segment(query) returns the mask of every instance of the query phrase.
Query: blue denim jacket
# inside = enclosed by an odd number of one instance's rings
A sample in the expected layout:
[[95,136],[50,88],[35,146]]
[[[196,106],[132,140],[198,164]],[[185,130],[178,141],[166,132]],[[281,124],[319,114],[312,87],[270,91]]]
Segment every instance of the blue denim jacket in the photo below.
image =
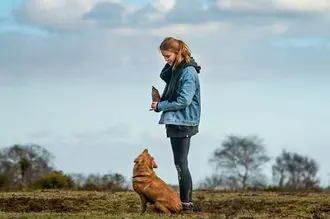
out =
[[159,124],[166,124],[185,125],[192,126],[199,125],[200,119],[201,109],[200,84],[197,71],[193,66],[188,66],[182,70],[182,74],[179,80],[178,95],[176,101],[168,102],[170,101],[165,100],[158,103],[157,109],[162,112],[159,122]]

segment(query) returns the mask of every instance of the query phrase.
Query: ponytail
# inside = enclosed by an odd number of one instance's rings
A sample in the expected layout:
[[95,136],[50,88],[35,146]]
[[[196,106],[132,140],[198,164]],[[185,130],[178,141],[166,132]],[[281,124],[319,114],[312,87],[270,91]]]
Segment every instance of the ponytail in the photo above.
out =
[[189,63],[191,59],[191,53],[189,48],[187,44],[181,40],[173,37],[166,37],[162,42],[160,45],[159,49],[161,50],[173,52],[177,54],[176,60],[173,66],[173,70],[174,69],[184,60],[187,63]]

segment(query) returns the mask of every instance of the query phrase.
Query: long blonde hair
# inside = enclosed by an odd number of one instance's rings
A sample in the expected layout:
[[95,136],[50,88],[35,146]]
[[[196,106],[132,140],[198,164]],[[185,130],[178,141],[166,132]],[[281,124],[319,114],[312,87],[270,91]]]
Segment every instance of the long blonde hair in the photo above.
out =
[[176,59],[173,67],[174,70],[182,60],[185,60],[186,63],[189,63],[191,59],[191,53],[189,48],[187,44],[181,40],[173,37],[165,37],[163,41],[161,43],[159,47],[160,50],[163,51],[167,51],[172,52],[176,54]]

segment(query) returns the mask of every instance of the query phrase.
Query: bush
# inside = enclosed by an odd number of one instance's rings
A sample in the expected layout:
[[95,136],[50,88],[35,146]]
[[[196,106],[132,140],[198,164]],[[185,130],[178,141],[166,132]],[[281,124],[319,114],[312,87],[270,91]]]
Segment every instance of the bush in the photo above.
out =
[[11,183],[10,179],[7,175],[3,174],[0,174],[0,189],[2,190],[7,189],[9,188]]
[[70,176],[65,175],[62,171],[53,171],[44,176],[43,176],[36,182],[35,187],[43,189],[70,189],[74,187],[74,183]]

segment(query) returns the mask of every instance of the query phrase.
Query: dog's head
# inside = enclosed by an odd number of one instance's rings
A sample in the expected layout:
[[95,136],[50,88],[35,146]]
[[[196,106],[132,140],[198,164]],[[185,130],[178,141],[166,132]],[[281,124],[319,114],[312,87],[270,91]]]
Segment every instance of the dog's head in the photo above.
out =
[[137,156],[134,161],[135,165],[142,165],[146,166],[151,169],[155,168],[159,167],[158,166],[155,161],[154,157],[153,157],[149,154],[148,149],[144,149],[142,153]]

